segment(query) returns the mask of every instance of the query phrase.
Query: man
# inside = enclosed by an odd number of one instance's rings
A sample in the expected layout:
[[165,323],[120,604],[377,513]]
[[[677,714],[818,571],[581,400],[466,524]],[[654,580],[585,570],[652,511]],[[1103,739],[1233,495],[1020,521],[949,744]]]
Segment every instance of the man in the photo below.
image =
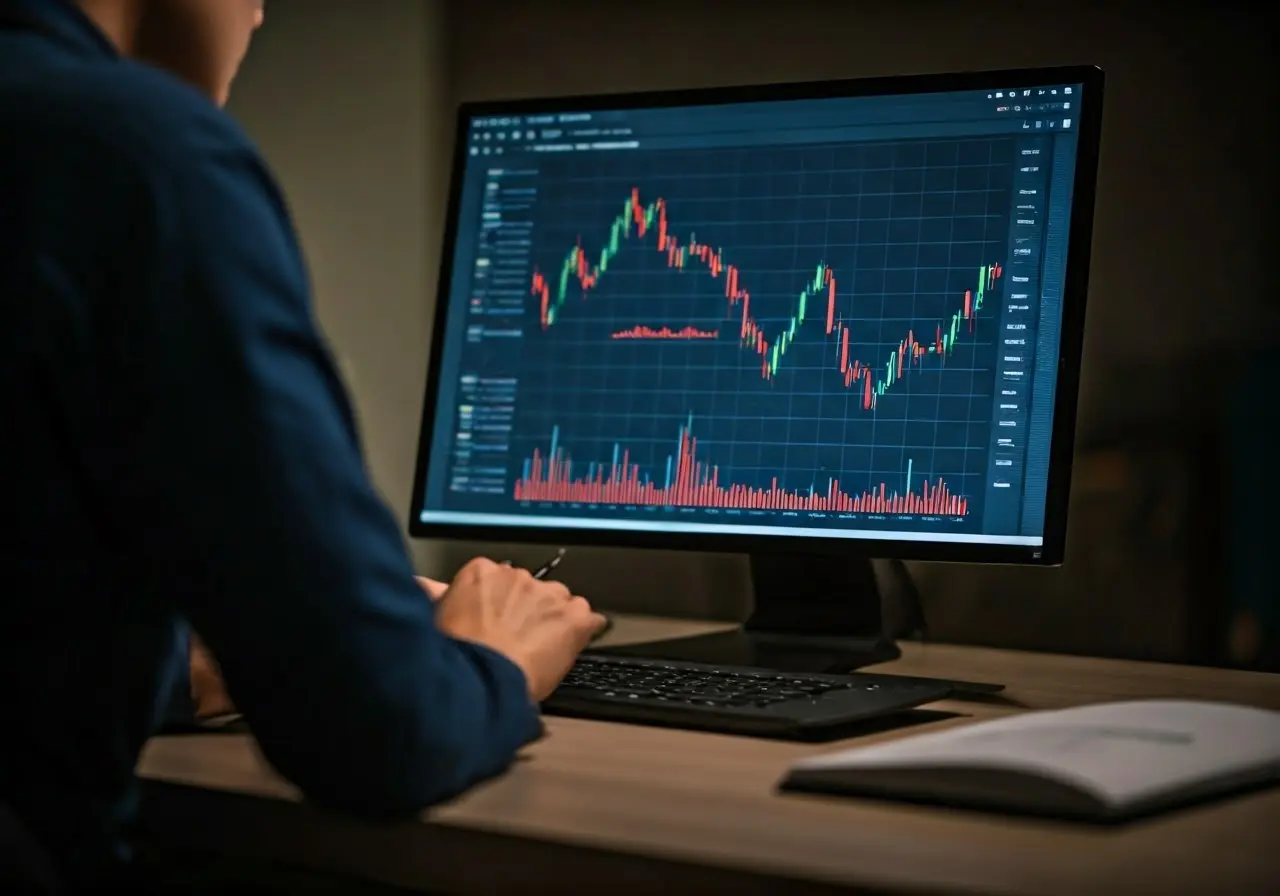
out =
[[536,702],[548,694],[604,620],[564,588],[486,561],[472,562],[434,603],[416,582],[397,525],[368,482],[345,395],[312,318],[303,263],[281,196],[251,143],[219,108],[263,11],[258,0],[0,0],[0,386],[4,594],[0,607],[0,686],[6,713],[0,745],[0,813],[18,822],[70,888],[90,887],[113,876],[125,858],[122,832],[130,817],[135,761],[174,693],[186,690],[186,621],[206,640],[267,759],[317,803],[368,816],[389,816],[437,803],[502,770],[539,731]]

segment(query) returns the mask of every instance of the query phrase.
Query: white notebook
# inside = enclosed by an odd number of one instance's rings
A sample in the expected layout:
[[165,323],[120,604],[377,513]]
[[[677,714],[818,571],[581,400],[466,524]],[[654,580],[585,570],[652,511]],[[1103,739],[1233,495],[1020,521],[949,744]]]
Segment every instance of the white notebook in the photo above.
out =
[[1223,703],[1145,699],[1023,714],[803,759],[792,766],[781,785],[783,789],[865,796],[1094,821],[1121,821],[1235,791],[1280,781],[1280,713]]

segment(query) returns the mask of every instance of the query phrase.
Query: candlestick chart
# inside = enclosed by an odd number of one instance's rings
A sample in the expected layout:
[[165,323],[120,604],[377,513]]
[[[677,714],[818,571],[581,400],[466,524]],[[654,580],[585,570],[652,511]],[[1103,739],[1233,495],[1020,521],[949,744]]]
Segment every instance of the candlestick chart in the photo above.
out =
[[[740,266],[726,260],[724,251],[691,237],[682,243],[672,232],[667,216],[667,204],[661,197],[643,205],[639,188],[633,188],[621,211],[608,228],[608,236],[593,264],[580,243],[570,248],[553,282],[537,269],[532,274],[531,292],[537,299],[541,329],[548,330],[561,315],[571,290],[583,295],[595,289],[626,241],[652,236],[651,247],[663,256],[668,267],[682,272],[695,265],[712,278],[723,280],[726,302],[739,310],[738,338],[742,346],[757,358],[761,378],[773,380],[815,304],[826,304],[817,324],[839,345],[838,361],[832,366],[844,386],[861,393],[863,409],[870,411],[892,386],[929,357],[943,364],[964,332],[972,333],[986,296],[1003,273],[1003,265],[996,261],[979,267],[972,287],[965,289],[948,321],[939,321],[930,332],[907,331],[882,362],[869,362],[851,355],[850,328],[837,311],[837,279],[832,267],[819,261],[810,281],[797,292],[794,313],[772,334],[751,314],[751,297]],[[613,334],[614,339],[715,339],[719,331],[702,331],[688,325],[677,330],[639,325]]]
[[785,165],[778,157],[745,160],[755,170],[722,176],[731,163],[655,160],[593,172],[562,170],[546,179],[545,224],[534,235],[524,286],[527,326],[520,350],[522,400],[508,498],[529,504],[945,518],[962,523],[980,513],[989,441],[1000,311],[1006,283],[1011,164],[997,141],[975,141],[935,167],[928,150],[904,144],[888,164],[874,164],[871,150],[845,165],[798,154],[799,190],[772,174]]

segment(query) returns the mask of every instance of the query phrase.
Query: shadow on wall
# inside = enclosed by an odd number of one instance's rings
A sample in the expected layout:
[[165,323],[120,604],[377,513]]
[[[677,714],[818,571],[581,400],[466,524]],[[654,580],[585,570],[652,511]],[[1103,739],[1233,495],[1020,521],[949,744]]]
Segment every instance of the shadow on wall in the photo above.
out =
[[1146,437],[1081,449],[1076,456],[1066,560],[1060,569],[916,565],[915,571],[936,638],[1006,647],[1167,661],[1208,661],[1214,648],[1209,642],[1221,625],[1212,590],[1222,565],[1221,548],[1196,530],[1223,513],[1215,497],[1196,488],[1217,466],[1212,440],[1200,445],[1174,445]]

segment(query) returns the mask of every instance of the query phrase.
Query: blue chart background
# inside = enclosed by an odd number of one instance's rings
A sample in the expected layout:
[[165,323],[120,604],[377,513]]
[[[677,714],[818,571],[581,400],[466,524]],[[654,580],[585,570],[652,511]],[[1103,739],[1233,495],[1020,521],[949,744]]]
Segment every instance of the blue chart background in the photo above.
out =
[[[758,356],[738,345],[739,309],[727,306],[724,281],[693,260],[683,273],[669,269],[652,232],[642,240],[632,237],[585,299],[575,284],[551,329],[540,330],[537,303],[531,300],[521,354],[515,458],[547,450],[553,425],[580,471],[591,461],[609,462],[616,442],[660,484],[668,455],[675,454],[679,427],[692,412],[699,457],[720,467],[720,481],[767,487],[774,476],[789,489],[825,488],[831,475],[851,494],[880,484],[903,490],[908,459],[914,463],[913,488],[940,475],[971,503],[966,529],[979,529],[990,432],[1000,286],[990,295],[973,334],[963,332],[945,367],[931,356],[883,396],[874,412],[862,410],[860,393],[845,388],[838,370],[839,346],[825,334],[826,296],[810,299],[805,323],[771,383],[761,378]],[[633,187],[639,187],[642,205],[663,197],[671,230],[683,246],[694,235],[741,269],[741,284],[751,292],[751,312],[771,337],[784,326],[819,262],[829,265],[837,279],[837,315],[852,323],[851,357],[881,368],[910,329],[925,343],[962,307],[964,290],[976,288],[980,265],[1006,261],[1015,153],[1012,137],[812,147],[698,151],[582,153],[540,165],[532,258],[554,287],[566,254],[579,241],[593,264]],[[717,341],[611,341],[610,333],[639,325],[677,329],[690,324],[721,333]]]

